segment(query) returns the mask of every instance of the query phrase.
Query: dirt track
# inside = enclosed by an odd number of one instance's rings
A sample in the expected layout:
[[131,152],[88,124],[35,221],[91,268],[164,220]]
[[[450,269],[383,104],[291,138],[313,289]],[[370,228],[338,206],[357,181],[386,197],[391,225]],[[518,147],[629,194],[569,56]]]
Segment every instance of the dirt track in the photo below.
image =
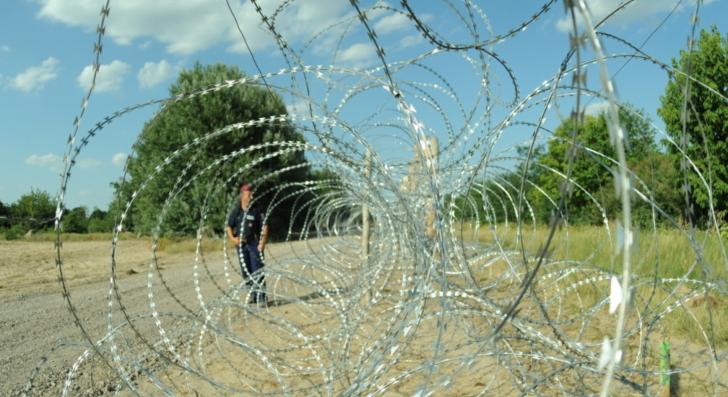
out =
[[[29,379],[33,378],[30,396],[60,395],[67,372],[88,345],[65,306],[58,283],[52,243],[0,241],[0,396],[20,396]],[[310,336],[322,334],[336,336],[332,332],[341,328],[338,313],[321,297],[311,299],[305,305],[293,304],[275,305],[263,314],[232,308],[232,325],[225,332],[268,351],[281,369],[292,364],[311,368],[311,356],[305,349],[277,355],[276,350],[300,343],[286,329],[274,330],[268,321],[279,318],[295,325]],[[224,294],[222,290],[241,279],[229,267],[226,279],[221,252],[205,258],[210,267],[194,266],[194,253],[173,254],[161,254],[159,264],[168,289],[163,288],[154,272],[154,304],[159,313],[172,313],[176,315],[159,318],[167,331],[197,328],[175,323],[187,312],[194,317],[201,306],[195,286],[195,272],[198,277],[201,297],[208,303]],[[64,245],[64,277],[69,283],[73,305],[91,340],[96,341],[107,335],[107,309],[109,289],[110,242],[69,242]],[[138,357],[153,350],[142,342],[158,343],[160,334],[149,316],[151,311],[147,281],[151,252],[148,241],[121,241],[117,258],[117,282],[119,295],[136,330],[126,329],[116,335],[116,341],[123,357]],[[254,394],[258,392],[276,392],[280,387],[267,370],[256,367],[259,358],[226,339],[209,334],[205,343],[200,343],[202,354],[190,367],[203,369],[232,390],[249,390]],[[339,344],[327,345],[327,339],[316,340],[312,348],[333,356],[319,361],[325,366],[333,362],[354,364],[365,346],[390,327],[387,322],[399,294],[395,276],[381,291],[390,293],[393,300],[371,308],[366,320],[351,330],[355,335],[349,356],[344,356]],[[460,371],[450,389],[455,395],[476,395],[491,381],[503,382],[500,395],[516,395],[503,366],[487,355],[482,355],[473,366],[465,369],[453,363],[452,369]],[[69,395],[96,396],[111,394],[118,385],[118,377],[110,375],[103,362],[110,360],[106,346],[104,359],[92,357],[84,363],[72,384]],[[159,348],[150,361],[140,361],[141,366],[159,376],[175,395],[214,395],[220,392],[172,365],[159,363]],[[417,370],[428,355],[437,330],[436,317],[431,316],[421,322],[405,352],[389,368],[393,376]],[[455,347],[448,353],[455,359],[472,353],[472,345],[457,343],[472,337],[472,333],[483,334],[488,329],[481,316],[471,318],[466,316],[448,328],[448,339]],[[312,254],[306,243],[272,245],[269,249],[269,259]],[[390,396],[413,395],[418,385],[427,379],[423,373],[414,372],[407,380],[388,389]],[[303,378],[298,371],[288,371],[286,382],[300,390],[308,383],[323,383],[316,371]],[[146,377],[137,382],[142,395],[159,395],[159,389]],[[306,291],[292,289],[269,280],[269,292],[279,289],[295,296],[306,296]],[[348,379],[334,379],[334,388],[340,392],[349,386]],[[320,281],[322,273],[299,273],[292,267],[294,273]],[[115,299],[114,324],[124,323]],[[327,252],[328,259],[336,261],[350,254]],[[194,335],[185,335],[190,347],[199,339]],[[725,374],[724,360],[718,373]],[[356,373],[356,367],[346,369],[350,373]],[[446,373],[451,369],[445,366],[440,369]],[[427,305],[436,308],[437,300]],[[681,359],[676,348],[675,359]],[[547,364],[542,370],[547,372],[550,368]]]
[[[83,351],[78,342],[86,341],[65,305],[57,279],[53,244],[45,242],[0,242],[0,395],[19,396],[37,366],[39,370],[34,380],[30,395],[60,395],[66,372]],[[106,320],[109,285],[110,242],[70,242],[64,244],[65,277],[68,281],[72,301],[82,324],[92,339],[97,340],[106,334]],[[117,266],[119,293],[131,316],[150,312],[146,278],[152,254],[147,241],[121,241]],[[197,302],[195,289],[190,287],[193,281],[194,253],[162,255],[160,261],[167,284],[180,301],[194,308]],[[98,379],[94,384],[74,383],[73,395],[98,393],[99,386],[107,386]],[[169,293],[160,293],[155,296],[155,303],[160,311],[176,304]],[[216,287],[210,282],[201,284],[201,294],[212,294]],[[223,282],[222,267],[218,265],[212,272],[219,282]],[[118,320],[121,316],[118,310],[114,314]],[[232,273],[235,282],[240,277]]]

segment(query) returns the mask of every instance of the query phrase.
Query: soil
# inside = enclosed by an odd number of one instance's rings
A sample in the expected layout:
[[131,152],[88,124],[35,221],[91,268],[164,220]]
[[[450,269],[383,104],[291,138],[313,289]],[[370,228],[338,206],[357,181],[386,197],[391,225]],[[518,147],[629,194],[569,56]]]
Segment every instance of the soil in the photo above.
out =
[[[112,314],[113,339],[108,339],[108,306],[110,290],[111,242],[67,242],[63,248],[63,271],[77,325],[61,293],[53,243],[0,241],[0,396],[60,395],[65,387],[71,396],[134,395],[179,395],[184,396],[272,394],[309,395],[361,395],[381,391],[384,396],[414,396],[423,385],[435,386],[435,395],[590,395],[598,393],[603,374],[565,366],[562,362],[521,357],[513,352],[529,352],[528,340],[519,340],[526,326],[552,340],[556,340],[549,327],[532,322],[540,316],[527,296],[513,323],[505,327],[495,349],[482,338],[493,328],[494,319],[482,316],[494,308],[459,295],[443,302],[434,290],[424,302],[408,301],[402,285],[409,275],[406,267],[368,276],[374,281],[373,296],[361,288],[355,297],[340,288],[359,274],[350,264],[356,244],[325,245],[318,242],[274,244],[267,250],[269,306],[247,305],[246,289],[240,288],[236,257],[228,266],[221,251],[196,258],[194,253],[159,254],[155,268],[149,241],[120,241],[115,258],[116,288]],[[725,353],[715,369],[709,365],[710,352],[696,344],[672,340],[674,366],[691,370],[677,377],[682,396],[728,393],[728,368]],[[602,335],[613,329],[606,316],[598,313],[580,340],[594,339],[587,352],[598,355]],[[624,361],[639,368],[642,363],[634,353],[639,337],[627,337]],[[505,305],[519,285],[505,283],[489,297]],[[621,371],[631,382],[647,382],[651,395],[661,390],[654,377]],[[643,395],[615,380],[612,389],[618,395]],[[472,268],[474,277],[485,285],[494,275]],[[424,364],[432,360],[438,339],[443,343],[434,368]],[[125,385],[113,367],[119,359],[129,385]],[[656,367],[655,348],[647,356],[648,368]],[[88,341],[99,342],[99,356],[90,351]],[[534,390],[525,390],[518,380],[540,385]],[[443,326],[440,319],[455,315],[458,320]],[[549,355],[559,358],[559,343]],[[70,369],[76,369],[70,382],[66,382]],[[563,332],[573,332],[569,326],[561,326]],[[327,268],[320,263],[338,264]]]

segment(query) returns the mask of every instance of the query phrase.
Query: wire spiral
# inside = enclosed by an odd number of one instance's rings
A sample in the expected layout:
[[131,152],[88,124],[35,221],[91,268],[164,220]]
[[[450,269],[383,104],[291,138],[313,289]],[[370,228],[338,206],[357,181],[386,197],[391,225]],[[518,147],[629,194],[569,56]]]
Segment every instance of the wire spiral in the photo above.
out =
[[[583,0],[564,0],[566,15],[573,22],[569,50],[553,76],[534,88],[525,86],[499,50],[559,8],[554,0],[547,1],[503,33],[494,32],[485,9],[469,0],[440,3],[469,39],[449,39],[449,30],[431,27],[413,2],[363,4],[351,0],[351,14],[297,46],[278,29],[277,19],[293,8],[296,0],[281,1],[273,13],[251,0],[265,28],[274,38],[285,67],[168,98],[152,100],[115,111],[77,138],[93,86],[85,98],[69,139],[56,219],[59,280],[68,309],[85,338],[84,350],[67,374],[61,394],[70,395],[89,372],[81,368],[101,363],[110,380],[108,390],[137,395],[483,395],[656,395],[659,381],[658,344],[669,336],[668,323],[684,317],[699,336],[673,339],[675,357],[683,361],[671,374],[685,374],[709,396],[727,394],[725,332],[713,319],[713,301],[722,301],[728,292],[723,275],[728,269],[728,258],[716,219],[704,233],[673,220],[626,161],[626,135],[619,119],[621,104],[608,66],[627,60],[654,65],[657,70],[691,76],[654,58],[618,36],[600,31]],[[101,337],[88,330],[74,303],[73,289],[67,284],[61,232],[65,194],[77,157],[111,122],[151,105],[165,107],[243,85],[262,86],[303,104],[284,114],[232,123],[174,149],[133,192],[116,224],[109,259],[109,290],[104,298],[106,329]],[[268,251],[264,270],[271,304],[263,309],[247,303],[250,292],[238,274],[234,246],[205,228],[213,198],[222,197],[233,206],[236,199],[235,182],[267,160],[304,152],[306,160],[249,182],[255,184],[312,165],[334,170],[336,177],[281,184],[255,195],[268,216],[291,218],[285,240]],[[126,248],[120,233],[126,229],[127,218],[150,183],[164,174],[174,179],[153,232],[145,281],[146,306],[128,305],[131,283],[120,276],[116,263]],[[182,269],[166,267],[158,257],[169,209],[187,188],[207,182],[205,203],[191,210],[200,217],[195,248]],[[636,230],[630,211],[635,202],[648,202],[654,217],[671,220],[692,261],[685,271],[666,278],[653,260],[664,247],[659,227]],[[250,128],[292,125],[306,137],[306,142],[276,141],[241,147],[197,170],[191,160],[216,138]],[[317,42],[333,37],[340,43],[349,36],[364,38],[373,46],[377,61],[372,67],[355,67],[336,62],[339,46],[333,49],[331,65],[309,65],[305,58]],[[430,48],[412,57],[399,57],[382,43],[371,20],[382,13],[405,16]],[[620,208],[610,214],[596,195],[572,176],[577,150],[613,173]],[[594,99],[608,101],[606,116],[614,157],[575,143],[580,124],[584,122],[584,103]],[[566,171],[535,162],[536,145],[551,133],[547,119],[576,122]],[[584,229],[569,223],[566,202],[572,191],[581,191],[604,222],[583,239]],[[562,182],[553,197],[528,176],[537,167],[558,175]],[[549,226],[541,226],[527,190],[539,192],[549,204]],[[110,6],[106,1],[97,32],[94,69],[97,73]],[[517,182],[502,175],[517,163],[525,165]],[[703,175],[684,152],[684,172]],[[239,158],[252,158],[244,167],[220,176]],[[277,212],[277,206],[286,201],[296,202],[290,215]],[[600,75],[597,86],[587,85],[586,71]],[[625,53],[606,53],[605,42],[625,49]],[[222,241],[222,249],[208,250],[209,241]],[[717,244],[716,255],[705,254],[707,244]],[[181,169],[169,166],[181,160],[190,165]],[[25,392],[33,395],[34,374]],[[486,217],[465,218],[466,210]],[[364,247],[360,235],[372,238]]]

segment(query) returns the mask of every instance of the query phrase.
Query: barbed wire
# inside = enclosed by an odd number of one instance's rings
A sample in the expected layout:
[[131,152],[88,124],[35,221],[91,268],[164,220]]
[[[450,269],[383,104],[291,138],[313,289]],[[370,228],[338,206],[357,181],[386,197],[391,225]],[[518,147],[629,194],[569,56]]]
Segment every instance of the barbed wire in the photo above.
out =
[[[58,279],[66,307],[84,337],[83,351],[65,375],[61,395],[75,394],[89,372],[80,369],[102,363],[109,391],[138,395],[414,395],[657,395],[661,375],[691,374],[684,382],[707,396],[727,393],[725,311],[719,308],[727,294],[728,255],[710,196],[710,228],[698,231],[691,214],[687,226],[666,209],[648,183],[627,160],[627,132],[619,120],[623,111],[649,124],[643,115],[620,102],[608,66],[617,61],[646,64],[700,86],[727,104],[727,98],[685,70],[675,69],[615,34],[599,30],[607,18],[595,23],[584,0],[564,0],[565,16],[571,23],[567,52],[550,77],[528,92],[519,73],[499,50],[555,12],[555,0],[546,1],[501,33],[494,32],[486,9],[469,0],[436,3],[456,21],[464,38],[449,39],[450,30],[434,26],[416,4],[402,0],[399,8],[385,2],[350,1],[350,14],[306,38],[287,37],[278,24],[300,1],[286,0],[270,8],[251,0],[262,27],[271,34],[286,66],[277,71],[261,72],[166,98],[153,99],[114,111],[76,139],[94,87],[92,82],[69,136],[55,219]],[[204,133],[176,148],[139,180],[121,206],[110,243],[108,290],[104,298],[106,329],[100,337],[91,332],[74,301],[62,245],[66,193],[78,157],[113,121],[150,106],[168,107],[246,85],[261,87],[305,104],[287,113],[243,120]],[[246,286],[245,277],[256,280],[257,274],[239,275],[235,247],[208,225],[210,219],[225,219],[216,203],[237,204],[237,181],[270,186],[255,193],[255,201],[268,218],[289,218],[284,242],[268,251],[263,270],[270,302],[265,308],[247,303],[259,285]],[[120,234],[127,229],[134,211],[164,174],[170,182],[152,230],[147,276],[139,285],[121,277],[119,264],[126,245]],[[198,216],[194,253],[171,269],[159,254],[175,204]],[[273,129],[291,126],[306,137],[306,141],[277,140],[237,147],[200,167],[196,159],[219,138],[259,128]],[[333,37],[333,61],[345,40],[364,37],[376,54],[371,67],[307,63],[307,50]],[[378,37],[375,19],[386,14],[404,16],[430,49],[405,58]],[[686,120],[694,100],[684,93],[681,142],[656,128],[681,159],[681,178],[696,174],[710,195],[712,172],[700,169],[688,155]],[[585,100],[603,100],[611,153],[584,144]],[[602,194],[574,176],[582,157],[614,175],[617,205],[606,206]],[[570,218],[569,200],[578,191],[602,223],[587,230]],[[539,161],[537,147],[548,140],[566,145],[563,168]],[[308,167],[325,167],[336,176],[291,182],[273,182]],[[678,270],[665,271],[660,249],[677,244],[687,251]],[[94,77],[98,71],[110,1],[103,6],[94,51]],[[647,227],[635,227],[631,209],[642,202],[648,205],[652,223]],[[299,161],[250,179],[268,161],[304,155]],[[665,339],[672,341],[673,367],[661,366],[658,350]],[[27,396],[43,392],[34,386],[48,360],[44,357],[25,388]],[[549,118],[573,124],[566,138],[557,135]],[[558,186],[545,186],[531,175],[535,170],[555,176]],[[603,39],[625,45],[630,53],[606,53]],[[690,53],[693,47],[700,0],[691,19]],[[184,202],[184,194],[200,186],[200,201]],[[131,289],[146,290],[147,304],[140,306]],[[230,3],[225,2],[242,38],[247,42]],[[591,85],[586,71],[597,68],[598,84]],[[118,185],[129,183],[129,159]],[[620,3],[609,16],[618,15],[633,2]],[[672,229],[662,230],[655,219],[663,219]],[[526,131],[519,142],[508,137]]]

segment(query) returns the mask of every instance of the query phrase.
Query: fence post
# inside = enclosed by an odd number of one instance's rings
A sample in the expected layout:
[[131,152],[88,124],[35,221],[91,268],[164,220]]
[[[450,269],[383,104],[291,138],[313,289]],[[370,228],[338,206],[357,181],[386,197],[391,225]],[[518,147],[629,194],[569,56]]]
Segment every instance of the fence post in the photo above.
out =
[[[362,233],[361,237],[362,251],[364,258],[365,267],[369,265],[369,242],[370,236],[369,213],[368,205],[365,200],[362,204]],[[368,148],[365,155],[365,164],[364,171],[365,183],[369,183],[371,168],[371,153]],[[370,289],[370,300],[373,294]]]
[[671,380],[671,376],[670,349],[670,345],[669,341],[663,341],[660,346],[659,358],[660,376],[660,382],[661,388],[660,393],[660,397],[668,397],[672,396]]

